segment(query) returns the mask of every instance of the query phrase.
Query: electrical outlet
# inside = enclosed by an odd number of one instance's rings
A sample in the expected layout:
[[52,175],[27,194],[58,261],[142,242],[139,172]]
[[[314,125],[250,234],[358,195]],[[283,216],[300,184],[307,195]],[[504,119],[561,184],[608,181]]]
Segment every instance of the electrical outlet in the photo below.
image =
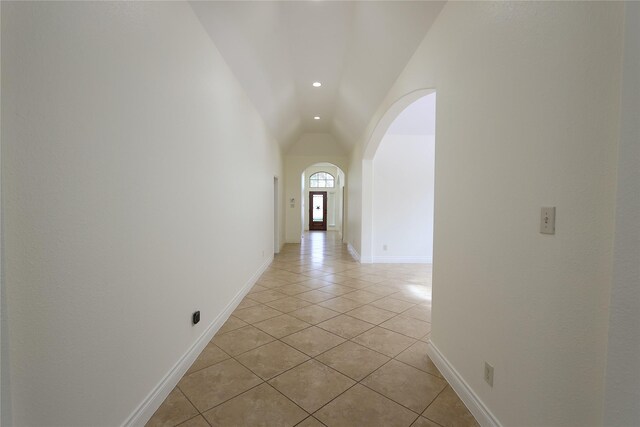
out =
[[540,229],[540,233],[545,234],[555,234],[555,221],[556,207],[541,207]]
[[484,372],[484,379],[487,384],[491,387],[493,387],[494,373],[494,367],[488,363],[486,362],[485,361]]
[[388,248],[386,244],[384,244],[383,247],[383,251],[387,251]]
[[195,311],[192,316],[192,321],[193,325],[198,324],[200,320],[200,311]]

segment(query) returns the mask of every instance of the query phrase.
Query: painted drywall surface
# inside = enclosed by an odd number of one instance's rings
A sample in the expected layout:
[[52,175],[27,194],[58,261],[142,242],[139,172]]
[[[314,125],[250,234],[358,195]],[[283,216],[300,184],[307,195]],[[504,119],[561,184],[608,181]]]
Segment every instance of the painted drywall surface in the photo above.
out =
[[[2,198],[0,194],[0,426],[9,426],[11,421],[10,400],[8,352],[8,329],[6,299],[4,273],[4,233],[2,230],[2,219],[3,215]],[[2,6],[0,2],[0,28],[1,24]],[[0,112],[0,130],[2,127],[2,115]],[[0,175],[0,193],[2,186],[1,173]],[[0,47],[1,45],[1,30],[0,32]],[[0,54],[0,71],[1,69],[1,56]],[[0,131],[0,148],[1,146],[1,133]],[[3,99],[0,92],[0,100]],[[0,165],[1,163],[1,152],[0,154]],[[1,70],[0,72],[0,81],[1,79]]]
[[[341,212],[342,194],[342,190],[343,184],[340,180],[339,168],[333,165],[330,166],[328,165],[314,165],[304,170],[305,181],[304,198],[305,207],[303,210],[304,218],[303,222],[304,230],[309,230],[309,191],[327,191],[327,230],[341,232],[341,227],[339,211]],[[310,176],[317,172],[327,172],[334,176],[334,188],[310,188],[309,182]]]
[[436,101],[436,94],[434,92],[419,99],[407,106],[393,121],[387,129],[386,134],[401,135],[435,135]]
[[349,159],[349,168],[347,172],[348,187],[346,191],[346,198],[347,210],[345,222],[347,230],[344,233],[347,244],[360,255],[361,250],[362,213],[362,168],[361,145],[356,144],[352,153]]
[[281,146],[278,144],[271,144],[270,148],[271,148],[270,158],[275,160],[274,171],[278,171],[273,175],[278,181],[278,189],[277,193],[278,199],[276,202],[272,195],[272,203],[277,203],[278,203],[277,214],[278,212],[278,238],[277,242],[279,247],[276,251],[275,246],[275,241],[273,247],[273,254],[278,253],[284,245],[286,241],[286,211],[285,188],[284,161]]
[[[611,280],[613,220],[623,5],[618,3],[499,2],[451,3],[447,4],[369,125],[368,135],[387,109],[402,96],[422,88],[435,88],[438,94],[433,287],[433,342],[503,425],[595,425],[601,422],[609,289]],[[538,234],[541,206],[557,206],[557,233],[553,236]],[[483,380],[483,361],[495,365],[495,382],[492,389]],[[358,228],[358,199],[351,195],[349,227]]]
[[[273,178],[277,178],[278,187],[277,192],[277,200],[274,199],[274,203],[277,203],[277,231],[278,235],[277,240],[274,244],[274,254],[279,253],[285,243],[285,211],[284,184],[284,175],[278,175]],[[281,163],[282,158],[279,147],[276,147],[278,152],[276,156]],[[282,165],[279,163],[278,170],[282,171]]]
[[373,262],[432,262],[432,256],[435,136],[431,135],[386,135],[376,153],[373,163]]
[[287,156],[318,156],[341,157],[345,157],[347,156],[343,148],[331,134],[325,133],[308,133],[302,135],[299,140],[288,149],[285,154]]
[[[123,423],[273,251],[273,217],[255,206],[272,206],[273,175],[282,175],[278,155],[261,119],[187,3],[22,3],[2,4],[2,170],[7,298],[9,309],[12,408],[14,425],[114,426]],[[190,324],[191,312],[200,308],[203,320],[195,327]]]
[[640,240],[640,155],[640,3],[628,2],[625,7],[623,78],[621,89],[621,131],[618,149],[618,166],[613,278],[610,305],[610,312],[603,425],[620,427],[640,425],[640,334]]
[[[301,174],[308,167],[317,163],[331,163],[339,167],[344,173],[348,173],[348,158],[339,144],[330,134],[304,134],[284,155],[285,183],[285,213],[286,243],[300,243],[301,233],[303,229],[300,206],[300,200],[302,191],[301,180]],[[345,186],[349,188],[349,180],[347,176]],[[293,197],[295,201],[292,208],[290,201]],[[345,204],[348,199],[345,193]]]

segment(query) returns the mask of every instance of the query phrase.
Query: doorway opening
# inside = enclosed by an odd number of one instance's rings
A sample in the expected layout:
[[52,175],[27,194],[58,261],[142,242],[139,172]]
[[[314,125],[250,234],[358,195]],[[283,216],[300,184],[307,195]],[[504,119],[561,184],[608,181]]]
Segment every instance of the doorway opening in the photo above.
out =
[[327,191],[309,191],[309,222],[308,226],[310,231],[327,231]]
[[435,135],[435,92],[415,101],[403,110],[390,125],[383,137],[373,158],[372,171],[373,175],[372,198],[372,261],[376,263],[410,263],[431,264],[433,259],[434,197]]
[[375,128],[363,155],[361,263],[412,263],[431,264],[433,259],[435,193],[435,138],[436,94],[434,90],[425,89],[408,94],[391,106]]
[[342,237],[344,216],[344,196],[345,174],[336,164],[323,162],[308,166],[302,173],[301,218],[303,238],[305,231],[312,231],[337,232],[340,239]]

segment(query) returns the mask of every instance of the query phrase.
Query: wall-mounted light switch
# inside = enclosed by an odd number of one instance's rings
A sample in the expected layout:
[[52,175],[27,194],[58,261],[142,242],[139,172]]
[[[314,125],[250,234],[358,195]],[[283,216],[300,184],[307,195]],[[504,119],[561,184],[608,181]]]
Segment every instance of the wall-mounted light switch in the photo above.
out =
[[484,379],[487,384],[491,387],[493,387],[494,371],[494,367],[488,363],[486,362],[485,361],[484,372]]
[[556,207],[542,207],[541,210],[540,229],[540,233],[545,234],[555,234],[555,221]]

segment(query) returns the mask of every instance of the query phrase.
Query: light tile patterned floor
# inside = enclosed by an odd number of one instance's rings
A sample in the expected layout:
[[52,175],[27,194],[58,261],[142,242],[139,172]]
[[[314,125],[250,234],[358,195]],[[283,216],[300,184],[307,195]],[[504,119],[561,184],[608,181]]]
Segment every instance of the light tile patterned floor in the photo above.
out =
[[427,341],[431,328],[431,271],[428,265],[373,264],[363,265],[355,262],[338,239],[337,232],[312,232],[306,234],[301,245],[288,243],[154,415],[147,425],[195,427],[274,426],[382,427],[403,426],[474,426],[478,424],[426,355]]

